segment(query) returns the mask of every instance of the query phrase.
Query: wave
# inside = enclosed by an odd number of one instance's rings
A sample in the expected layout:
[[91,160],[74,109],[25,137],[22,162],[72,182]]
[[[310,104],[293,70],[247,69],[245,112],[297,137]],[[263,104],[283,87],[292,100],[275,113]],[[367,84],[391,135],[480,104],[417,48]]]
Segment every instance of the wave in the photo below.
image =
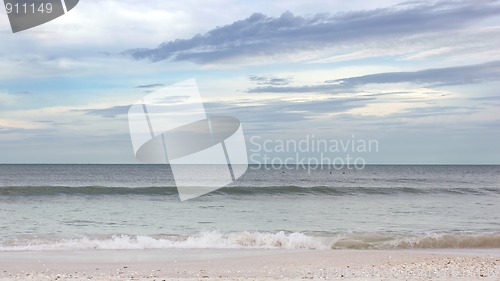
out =
[[286,233],[282,231],[274,233],[268,232],[240,232],[224,234],[218,231],[205,231],[192,236],[140,235],[134,236],[120,235],[104,238],[81,237],[77,238],[63,238],[56,240],[41,240],[39,236],[35,239],[21,241],[17,239],[13,242],[0,244],[0,251],[30,251],[53,250],[118,250],[131,249],[135,250],[146,249],[169,249],[173,248],[190,249],[210,248],[215,249],[289,249],[293,250],[302,249],[312,250],[365,249],[443,249],[452,248],[456,249],[479,248],[500,248],[500,233],[476,234],[431,234],[416,236],[397,236],[385,234],[356,234],[325,236],[312,236],[297,232],[291,233]]
[[0,196],[41,196],[64,195],[165,195],[177,193],[176,187],[119,187],[97,186],[8,186],[6,187],[0,187]]
[[90,238],[86,237],[69,239],[65,239],[58,241],[25,241],[26,245],[0,245],[0,251],[25,251],[48,250],[79,250],[92,249],[109,250],[132,249],[146,249],[191,248],[202,248],[233,249],[245,248],[262,249],[275,249],[279,248],[288,249],[325,249],[328,247],[313,237],[300,233],[286,233],[282,232],[272,233],[250,232],[243,232],[224,234],[218,231],[209,231],[207,232],[202,232],[196,235],[184,237],[180,236],[151,236],[141,235],[135,236],[121,235],[103,239]]
[[[445,188],[441,187],[437,188],[423,187],[349,187],[315,186],[308,187],[296,186],[267,186],[263,187],[237,186],[232,187],[224,187],[211,193],[211,195],[276,195],[296,194],[305,195],[328,195],[337,196],[360,195],[377,195],[420,194],[483,195],[496,194],[500,194],[500,188]],[[43,196],[66,195],[173,195],[177,196],[177,188],[174,186],[132,187],[83,186],[6,186],[0,188],[0,196]]]
[[427,234],[406,236],[398,235],[374,234],[352,234],[336,239],[331,245],[331,249],[443,249],[452,248],[457,249],[480,248],[500,248],[500,233],[484,233],[482,234]]

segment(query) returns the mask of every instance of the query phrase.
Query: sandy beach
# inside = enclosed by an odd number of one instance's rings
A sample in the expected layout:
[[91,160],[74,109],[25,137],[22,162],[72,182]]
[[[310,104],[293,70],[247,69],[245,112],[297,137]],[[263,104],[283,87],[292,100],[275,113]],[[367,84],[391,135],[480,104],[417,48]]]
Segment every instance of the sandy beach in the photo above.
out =
[[500,280],[500,250],[341,250],[319,250],[313,251],[297,250],[203,249],[165,249],[161,250],[115,250],[6,252],[0,253],[0,280],[221,280],[303,280],[307,279],[354,280]]

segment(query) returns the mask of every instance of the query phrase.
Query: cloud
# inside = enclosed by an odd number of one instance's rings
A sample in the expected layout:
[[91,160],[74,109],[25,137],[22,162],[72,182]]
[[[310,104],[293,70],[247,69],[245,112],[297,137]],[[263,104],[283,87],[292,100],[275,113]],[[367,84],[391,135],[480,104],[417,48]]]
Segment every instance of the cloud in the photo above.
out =
[[76,110],[76,111],[83,112],[86,114],[91,115],[96,115],[104,117],[111,117],[113,118],[119,115],[122,115],[127,114],[131,105],[125,105],[121,106],[115,106],[107,108],[95,109],[80,110]]
[[146,59],[154,62],[163,60],[174,61],[191,61],[203,64],[239,57],[271,56],[277,54],[319,49],[374,38],[399,38],[419,34],[456,30],[485,18],[500,15],[500,5],[494,1],[477,3],[464,1],[465,2],[440,2],[433,4],[425,4],[401,5],[387,8],[338,14],[334,15],[323,13],[305,17],[286,12],[279,17],[269,17],[259,13],[255,13],[246,19],[234,22],[228,25],[216,28],[204,34],[199,34],[189,39],[180,39],[164,42],[156,48],[150,49],[146,48],[129,50],[124,53],[138,60]]
[[[208,102],[204,103],[207,115],[227,115],[239,118],[243,123],[251,125],[266,124],[266,126],[274,124],[280,124],[286,127],[285,123],[290,123],[295,126],[295,122],[306,121],[309,119],[320,118],[328,114],[345,112],[352,109],[365,107],[368,104],[376,101],[376,97],[357,97],[343,98],[328,96],[318,99],[299,99],[289,100],[277,98],[261,101],[256,104],[254,100],[243,100],[212,102]],[[127,116],[130,105],[120,105],[96,109],[76,109],[72,111],[75,112],[107,118],[113,118]],[[176,107],[175,102],[165,106],[165,108]],[[258,126],[260,130],[263,126]],[[124,122],[124,119],[118,119]]]
[[408,82],[418,84],[425,84],[437,86],[460,85],[473,84],[488,81],[496,81],[500,80],[500,61],[487,62],[489,63],[444,68],[430,69],[413,72],[396,72],[375,74],[336,80],[326,81],[328,83],[339,83],[343,86],[353,86],[376,83],[376,84]]
[[19,95],[23,95],[24,94],[18,93],[0,92],[0,108],[15,104],[15,103],[19,101],[20,98]]
[[39,123],[23,120],[15,119],[11,119],[1,118],[1,115],[0,118],[0,128],[7,129],[23,129],[27,130],[34,129],[42,129],[46,128],[46,126],[42,124],[37,124]]
[[162,87],[165,85],[161,84],[148,84],[146,85],[141,85],[135,87],[137,88],[146,89],[155,88]]
[[320,93],[318,92],[325,93],[337,93],[344,92],[346,88],[342,86],[330,84],[320,84],[318,85],[313,85],[291,86],[280,87],[272,86],[267,86],[251,88],[246,92],[250,93]]
[[246,101],[242,100],[233,102],[209,102],[204,104],[208,115],[225,115],[234,116],[240,119],[243,123],[250,124],[266,124],[266,125],[282,123],[281,126],[286,126],[285,122],[294,126],[297,122],[321,117],[328,114],[344,112],[356,108],[361,108],[365,106],[369,103],[375,101],[375,98],[367,97],[341,98],[328,96],[321,99],[301,99],[297,100],[273,99],[260,102],[257,106],[253,100]]
[[[118,106],[104,107],[105,108],[75,109],[71,111],[75,112],[79,112],[83,113],[87,115],[94,115],[103,117],[107,117],[114,118],[120,115],[127,115],[131,105],[116,105]],[[178,103],[184,102],[190,96],[172,96],[168,97],[165,97],[157,101],[161,104],[166,108],[176,107]]]
[[282,77],[266,76],[262,76],[250,75],[249,78],[250,81],[255,83],[259,85],[281,86],[287,85],[291,83],[292,79],[291,77]]
[[300,102],[290,103],[284,107],[287,111],[295,112],[293,111],[306,112],[314,116],[319,115],[325,113],[334,113],[343,112],[351,109],[363,107],[368,103],[373,102],[376,98],[350,98],[334,99],[314,101],[304,102]]
[[403,112],[397,113],[390,115],[391,119],[398,118],[410,118],[429,117],[433,116],[456,115],[460,115],[460,116],[473,114],[479,112],[481,108],[471,107],[445,106],[428,106],[430,107],[412,108],[408,109]]
[[411,72],[394,72],[382,73],[353,77],[325,81],[323,84],[313,85],[291,86],[280,87],[274,86],[266,86],[251,88],[247,91],[250,93],[311,93],[315,92],[326,93],[338,93],[355,90],[357,87],[369,84],[408,83],[438,87],[443,86],[474,84],[484,82],[500,80],[500,60],[486,63],[473,65],[431,69]]
[[[421,107],[407,108],[386,115],[368,116],[356,114],[347,112],[336,115],[335,118],[339,123],[354,124],[363,128],[363,130],[375,130],[383,132],[390,130],[397,132],[402,132],[410,130],[416,130],[424,132],[423,137],[430,130],[436,129],[445,132],[450,132],[458,130],[468,132],[462,128],[468,126],[482,126],[482,124],[490,122],[485,120],[477,119],[472,116],[482,112],[482,108],[474,105],[464,106],[436,105],[427,104]],[[457,118],[462,121],[457,122]]]
[[500,96],[486,96],[488,97],[483,97],[471,98],[471,100],[489,101],[500,101]]
[[435,49],[427,50],[405,57],[405,60],[421,60],[426,59],[430,57],[433,57],[441,55],[452,52],[455,49],[451,47],[443,47]]

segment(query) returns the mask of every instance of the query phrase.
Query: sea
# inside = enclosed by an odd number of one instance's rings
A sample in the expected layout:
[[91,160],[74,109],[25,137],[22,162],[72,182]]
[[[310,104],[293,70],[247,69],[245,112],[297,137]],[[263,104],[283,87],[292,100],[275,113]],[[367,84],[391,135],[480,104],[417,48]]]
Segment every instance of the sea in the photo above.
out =
[[[244,249],[307,249],[314,250],[361,249],[484,248],[489,249],[500,248],[500,166],[434,165],[367,165],[362,170],[347,166],[341,170],[328,166],[311,168],[303,166],[280,168],[262,165],[249,167],[246,173],[233,184],[210,193],[187,201],[180,201],[170,167],[166,165],[0,165],[0,251],[135,249],[199,248]],[[204,174],[193,173],[200,178]]]

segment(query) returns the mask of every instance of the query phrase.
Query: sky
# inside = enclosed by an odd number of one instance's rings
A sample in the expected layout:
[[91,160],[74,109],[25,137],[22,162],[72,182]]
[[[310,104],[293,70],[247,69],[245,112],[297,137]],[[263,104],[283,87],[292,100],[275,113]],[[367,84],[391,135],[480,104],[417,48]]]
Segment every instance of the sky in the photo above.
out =
[[141,163],[134,157],[127,117],[130,106],[144,96],[166,86],[195,78],[208,115],[229,115],[239,119],[244,130],[250,163],[261,163],[300,154],[300,159],[319,157],[317,151],[279,150],[280,142],[315,139],[347,144],[377,141],[377,148],[369,151],[356,148],[325,152],[328,157],[344,159],[349,156],[362,159],[368,164],[500,164],[500,1],[326,1],[314,0],[240,1],[216,0],[196,1],[82,0],[72,11],[48,23],[19,33],[12,33],[5,8],[0,10],[0,163]]

